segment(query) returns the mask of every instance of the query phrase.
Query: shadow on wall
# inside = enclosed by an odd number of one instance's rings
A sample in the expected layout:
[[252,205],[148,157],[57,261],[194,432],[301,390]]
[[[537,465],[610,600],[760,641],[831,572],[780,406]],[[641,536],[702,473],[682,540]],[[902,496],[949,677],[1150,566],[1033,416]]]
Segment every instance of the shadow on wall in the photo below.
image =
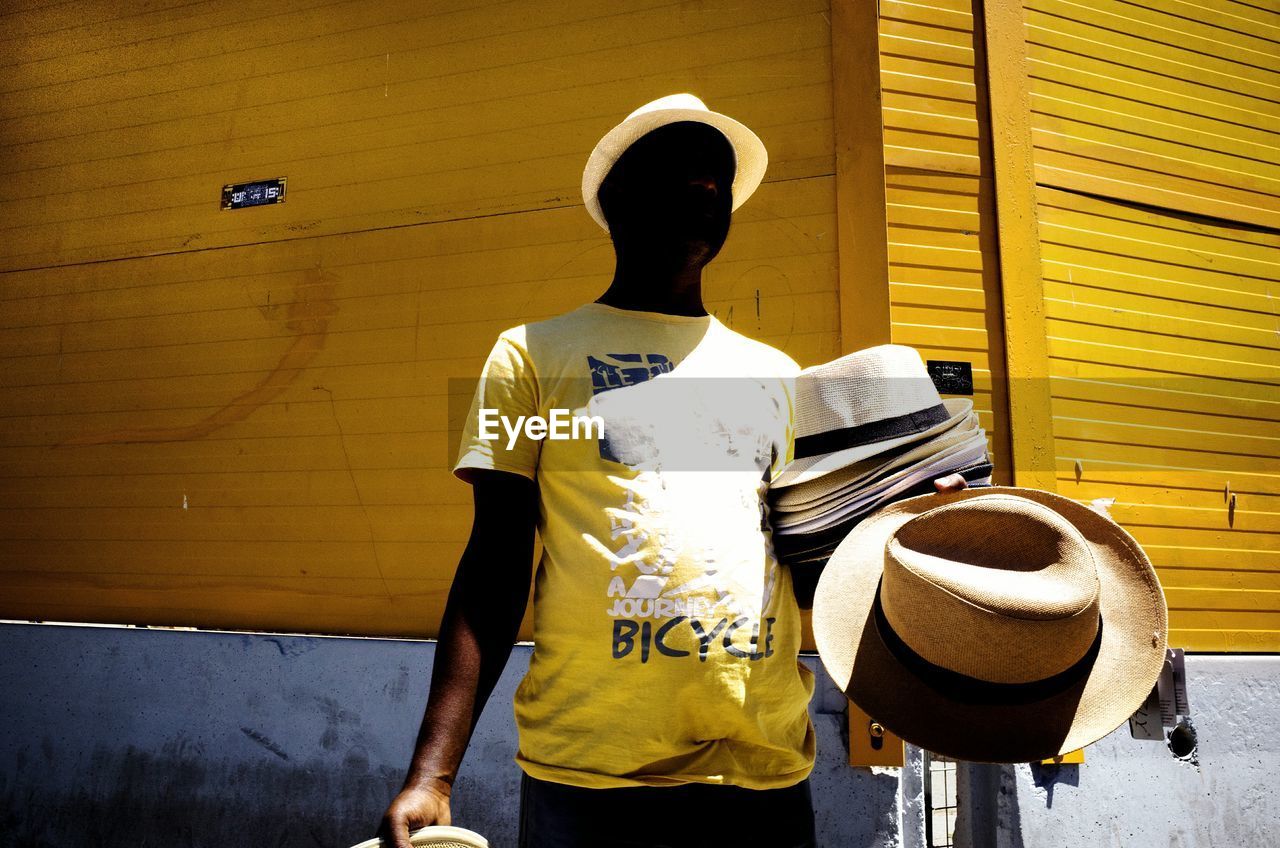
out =
[[[130,747],[119,753],[102,744],[89,757],[82,787],[66,795],[50,796],[29,785],[14,787],[8,775],[0,776],[4,815],[0,825],[5,848],[118,848],[122,846],[199,846],[219,848],[236,845],[268,845],[277,848],[341,848],[372,838],[377,821],[400,786],[402,772],[386,766],[369,772],[367,763],[353,758],[343,770],[270,761],[238,765],[191,755],[153,755]],[[896,777],[851,769],[856,785],[840,787],[857,802],[851,806],[815,801],[818,830],[828,845],[896,845]],[[518,802],[518,777],[504,793],[497,791],[493,781],[460,777],[455,796],[455,822],[487,835],[495,848],[514,844],[513,823]]]
[[[7,731],[0,734],[0,848],[117,848],[123,846],[345,848],[374,837],[381,817],[402,783],[423,711],[435,644],[419,641],[76,626],[0,624],[0,711]],[[811,780],[820,845],[901,846],[897,773],[877,773],[845,765],[843,696],[823,673],[815,656],[801,658],[817,675],[816,696],[810,707],[818,737],[818,758]],[[513,759],[517,744],[511,698],[528,666],[530,648],[518,646],[478,724],[454,788],[452,822],[484,834],[495,848],[516,844],[520,772]]]
[[1025,848],[1022,841],[1015,773],[1012,766],[978,763],[958,762],[956,771],[958,803],[953,842],[957,848],[986,848],[999,845],[999,848]]
[[835,762],[828,767],[844,769],[837,774],[833,773],[829,792],[817,770],[811,779],[814,792],[815,821],[820,846],[898,846],[903,844],[899,831],[898,800],[899,778],[894,774],[876,773],[864,768],[852,768]]
[[1033,763],[1029,765],[1033,784],[1038,788],[1045,791],[1045,808],[1052,808],[1055,785],[1062,784],[1075,787],[1079,785],[1079,765],[1070,763],[1052,764]]
[[[387,766],[370,769],[367,760],[350,754],[340,770],[318,761],[308,766],[285,761],[237,763],[169,750],[157,755],[129,746],[120,752],[103,743],[85,758],[81,786],[67,794],[51,794],[26,783],[14,785],[11,774],[0,775],[1,843],[6,848],[117,848],[121,846],[200,846],[267,845],[279,848],[343,848],[370,838],[383,811],[402,783],[403,771]],[[897,845],[897,777],[860,769],[837,772],[833,767],[828,780],[814,774],[816,823],[826,845]],[[495,848],[514,844],[513,824],[518,804],[518,777],[497,786],[493,776],[480,780],[462,775],[454,795],[454,821],[488,836]],[[22,766],[35,767],[40,758],[24,754]]]
[[[366,757],[349,753],[341,768],[317,761],[310,765],[282,761],[234,762],[170,750],[155,755],[129,746],[121,752],[106,744],[96,746],[80,765],[83,776],[80,787],[65,794],[50,794],[28,784],[14,785],[11,774],[0,775],[3,816],[0,844],[8,848],[117,848],[121,846],[199,846],[268,845],[283,848],[341,848],[373,837],[379,818],[403,781],[403,771],[386,765],[371,770]],[[511,820],[510,806],[518,798],[516,781],[476,780],[460,776],[453,816],[479,832],[499,835],[493,844],[500,847]]]

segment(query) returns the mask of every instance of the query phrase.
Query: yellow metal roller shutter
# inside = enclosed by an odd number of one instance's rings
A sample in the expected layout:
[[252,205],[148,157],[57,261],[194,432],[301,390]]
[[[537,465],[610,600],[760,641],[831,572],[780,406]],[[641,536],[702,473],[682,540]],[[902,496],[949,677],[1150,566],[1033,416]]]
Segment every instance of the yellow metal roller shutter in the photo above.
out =
[[[659,96],[688,90],[757,131],[770,151],[765,183],[734,218],[732,236],[704,280],[707,304],[723,321],[810,364],[838,356],[829,19],[826,0],[742,4],[717,10],[651,0],[572,0],[513,15],[509,6],[443,0],[339,6],[297,1],[264,12],[261,3],[225,2],[175,9],[56,3],[8,14],[0,158],[6,189],[0,207],[0,617],[340,633],[433,635],[471,521],[470,489],[450,475],[449,392],[477,372],[500,329],[567,310],[603,292],[614,269],[610,241],[581,208],[581,171],[595,141],[633,108]],[[231,212],[218,209],[224,183],[287,176],[287,202]]]
[[1140,541],[1157,566],[1168,595],[1173,644],[1203,650],[1280,650],[1280,331],[1273,303],[1280,286],[1280,237],[1042,187],[1039,209],[1059,493],[1082,500],[1115,499],[1110,513]]
[[1172,644],[1199,650],[1280,651],[1280,269],[1280,11],[1242,3],[1192,4],[1175,0],[1136,3],[1029,0],[1024,13],[1040,253],[1057,485],[1060,493],[1088,502],[1100,499],[1149,552],[1168,591]]
[[957,0],[937,0],[927,3],[881,2],[880,40],[891,301],[892,341],[913,346],[927,359],[970,362],[974,381],[974,406],[988,435],[995,466],[995,483],[1009,483],[1012,479],[1007,412],[1008,404],[994,224],[994,192],[987,153],[987,114],[985,84],[979,69],[981,58],[980,32],[976,41],[971,4]]

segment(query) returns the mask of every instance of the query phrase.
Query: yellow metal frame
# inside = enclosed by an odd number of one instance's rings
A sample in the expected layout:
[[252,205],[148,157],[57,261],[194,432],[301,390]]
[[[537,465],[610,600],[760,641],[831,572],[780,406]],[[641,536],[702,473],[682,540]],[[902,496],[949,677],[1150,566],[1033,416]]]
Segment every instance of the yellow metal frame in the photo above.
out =
[[905,750],[903,740],[882,726],[860,708],[849,699],[847,716],[849,736],[848,765],[864,767],[876,766],[901,767],[905,764]]
[[1054,442],[1042,273],[1038,226],[1023,6],[1021,0],[982,3],[994,175],[1000,276],[1003,293],[1010,431],[1014,485],[1056,491]]
[[854,0],[831,0],[832,75],[838,253],[839,258],[838,287],[842,354],[891,341],[887,211],[881,93],[878,4]]

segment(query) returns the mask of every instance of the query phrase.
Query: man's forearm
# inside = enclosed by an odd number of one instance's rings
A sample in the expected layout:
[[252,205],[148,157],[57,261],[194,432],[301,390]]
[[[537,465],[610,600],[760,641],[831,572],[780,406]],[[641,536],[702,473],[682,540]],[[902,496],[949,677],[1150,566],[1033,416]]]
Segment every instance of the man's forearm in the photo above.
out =
[[529,581],[497,581],[482,572],[493,568],[493,557],[524,557],[526,562],[532,557],[532,550],[477,551],[469,547],[463,557],[447,603],[433,665],[428,702],[405,784],[442,783],[451,787],[480,714],[507,663],[527,605]]

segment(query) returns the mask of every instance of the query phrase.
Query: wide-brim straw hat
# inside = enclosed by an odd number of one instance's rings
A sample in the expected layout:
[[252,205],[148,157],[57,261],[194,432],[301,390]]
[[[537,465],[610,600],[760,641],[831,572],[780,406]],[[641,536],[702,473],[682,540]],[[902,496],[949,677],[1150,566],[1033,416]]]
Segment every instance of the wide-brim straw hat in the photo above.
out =
[[1154,569],[1138,543],[1108,516],[1054,493],[1016,487],[989,487],[916,497],[887,506],[855,526],[831,555],[816,589],[812,622],[817,647],[828,674],[864,712],[906,741],[939,754],[968,761],[1012,763],[1038,761],[1084,747],[1117,729],[1147,698],[1162,668],[1167,642],[1167,606]]
[[774,488],[784,488],[813,480],[884,451],[931,438],[961,422],[973,409],[973,401],[969,398],[948,398],[940,401],[945,410],[945,418],[920,430],[899,435],[869,444],[859,445],[826,454],[798,458],[784,468],[770,485]]
[[588,158],[582,177],[582,193],[586,209],[593,219],[607,231],[608,225],[598,201],[599,186],[624,151],[646,134],[664,125],[684,121],[694,121],[706,124],[720,131],[732,145],[737,160],[735,177],[732,186],[732,210],[736,211],[754,192],[762,181],[768,162],[767,152],[763,143],[755,133],[739,121],[709,109],[699,98],[690,93],[678,93],[659,98],[638,108],[601,138]]
[[909,443],[927,439],[957,424],[974,409],[971,398],[942,399],[919,352],[907,345],[887,344],[867,348],[800,371],[795,383],[796,433],[793,458],[770,484],[775,489],[796,485],[833,472],[864,459]]
[[[485,838],[479,834],[464,828],[445,825],[432,825],[415,830],[410,833],[410,843],[417,848],[489,848],[489,844]],[[388,848],[392,843],[379,837],[359,843],[352,848]]]

